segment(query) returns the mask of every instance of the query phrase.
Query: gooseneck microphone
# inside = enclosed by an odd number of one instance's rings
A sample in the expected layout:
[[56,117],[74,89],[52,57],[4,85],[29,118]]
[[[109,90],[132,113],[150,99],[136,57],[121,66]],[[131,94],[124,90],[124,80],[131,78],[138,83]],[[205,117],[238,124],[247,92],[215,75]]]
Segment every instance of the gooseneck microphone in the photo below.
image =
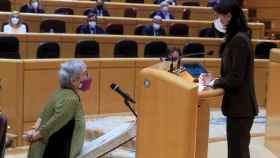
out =
[[124,98],[124,102],[126,105],[134,115],[137,119],[137,114],[131,106],[130,107],[129,101],[135,104],[136,102],[126,93],[121,90],[117,84],[113,83],[110,85],[110,86],[112,90],[117,92],[119,94]]
[[112,83],[111,86],[110,86],[113,91],[115,91],[124,98],[124,99],[129,101],[133,103],[136,103],[128,94],[122,91],[119,87],[120,86],[114,83]]

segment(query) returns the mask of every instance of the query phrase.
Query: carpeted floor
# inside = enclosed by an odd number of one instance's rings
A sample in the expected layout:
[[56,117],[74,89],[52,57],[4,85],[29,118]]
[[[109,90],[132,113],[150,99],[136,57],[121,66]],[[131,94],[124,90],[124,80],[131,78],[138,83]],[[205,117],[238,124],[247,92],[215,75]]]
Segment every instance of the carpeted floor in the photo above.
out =
[[[222,114],[219,109],[211,109],[210,125],[209,134],[209,143],[208,158],[226,158],[227,152],[227,145],[225,140],[226,136],[225,128],[226,118]],[[265,110],[261,109],[259,114],[256,118],[250,134],[258,136],[253,138],[250,146],[251,154],[251,158],[276,158],[264,145],[264,139],[263,135],[265,131]],[[133,120],[135,117],[126,114],[122,116],[112,116],[111,119],[106,118],[101,121],[98,119],[88,119],[87,128],[95,132],[88,132],[88,138],[95,137],[104,131],[108,131],[117,126],[125,122]],[[126,147],[122,147],[105,156],[107,158],[135,158],[135,149]],[[26,154],[27,148],[19,148],[8,151],[5,158],[26,158]],[[98,130],[92,130],[97,128]],[[101,131],[97,133],[96,131]]]

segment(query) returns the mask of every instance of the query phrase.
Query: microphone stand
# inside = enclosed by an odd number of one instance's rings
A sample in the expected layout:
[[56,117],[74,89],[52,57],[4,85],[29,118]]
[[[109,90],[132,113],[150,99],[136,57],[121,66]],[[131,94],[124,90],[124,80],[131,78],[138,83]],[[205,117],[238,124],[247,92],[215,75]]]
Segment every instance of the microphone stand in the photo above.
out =
[[130,110],[137,119],[137,117],[138,115],[136,113],[129,103],[128,99],[124,99],[124,102],[125,104]]

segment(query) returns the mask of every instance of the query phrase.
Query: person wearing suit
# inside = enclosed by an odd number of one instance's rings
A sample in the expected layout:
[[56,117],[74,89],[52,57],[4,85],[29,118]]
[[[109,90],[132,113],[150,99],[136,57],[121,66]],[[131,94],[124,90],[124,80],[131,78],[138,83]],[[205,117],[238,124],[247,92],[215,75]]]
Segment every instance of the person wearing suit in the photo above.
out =
[[160,26],[162,19],[160,16],[156,15],[153,19],[153,24],[147,25],[143,28],[142,33],[143,35],[150,36],[165,36],[166,34],[165,30]]
[[27,158],[75,158],[78,156],[82,149],[85,137],[85,121],[84,112],[80,96],[81,93],[86,91],[90,89],[91,85],[91,77],[89,77],[86,65],[83,61],[79,60],[73,60],[62,63],[58,74],[60,86],[51,96],[49,100],[44,109],[37,120],[32,130],[24,134],[24,140],[31,142]]
[[165,1],[170,5],[176,5],[176,0],[155,0],[154,3],[155,4],[159,4]]
[[89,16],[88,14],[87,20],[87,24],[84,24],[80,26],[79,27],[77,31],[77,33],[88,34],[105,34],[105,32],[101,27],[97,26],[97,18],[96,14],[90,14]]
[[258,106],[257,104],[254,83],[254,57],[249,30],[245,16],[241,8],[235,0],[220,0],[220,3],[215,6],[214,10],[221,21],[226,30],[225,42],[222,55],[221,68],[221,77],[210,82],[209,85],[215,88],[224,88],[224,95],[222,103],[222,113],[226,116],[227,124],[226,129],[227,133],[228,153],[228,158],[250,158],[249,146],[250,142],[250,132],[254,118],[258,113]]
[[22,7],[21,6],[20,12],[29,13],[45,13],[45,12],[40,5],[40,4],[39,0],[30,0],[29,3],[30,4],[27,4]]
[[175,18],[169,11],[169,6],[168,2],[164,1],[160,3],[160,10],[153,13],[152,16],[154,17],[156,15],[160,16],[161,18],[166,20],[175,19]]
[[104,5],[104,1],[102,0],[97,0],[96,3],[96,7],[88,10],[83,14],[87,15],[92,14],[96,14],[98,16],[110,16],[109,12],[108,11],[105,7]]

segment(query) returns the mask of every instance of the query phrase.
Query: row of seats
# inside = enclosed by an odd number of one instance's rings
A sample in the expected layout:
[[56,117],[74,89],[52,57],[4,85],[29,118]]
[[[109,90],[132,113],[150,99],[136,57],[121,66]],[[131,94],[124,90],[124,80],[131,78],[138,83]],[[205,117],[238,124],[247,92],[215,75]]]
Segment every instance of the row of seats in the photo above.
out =
[[[84,40],[77,43],[75,50],[75,57],[80,58],[95,58],[100,57],[99,43],[93,40]],[[0,58],[13,58],[18,59],[20,58],[19,51],[19,40],[15,37],[0,37]],[[138,46],[136,41],[130,40],[122,40],[115,44],[114,51],[114,57],[138,57]],[[151,41],[145,45],[144,53],[144,57],[163,57],[167,55],[168,51],[168,46],[165,42],[161,41]],[[58,43],[54,42],[44,42],[39,45],[37,52],[37,58],[59,58],[60,50]],[[257,45],[255,50],[256,58],[264,58],[269,59],[269,53],[271,48],[277,48],[277,44],[270,42],[262,42]],[[205,49],[203,45],[199,43],[189,43],[182,47],[183,55],[199,53],[197,54],[189,57],[203,57],[205,56],[200,54],[205,52]]]
[[[45,33],[66,33],[66,25],[64,21],[56,20],[46,20],[41,22],[40,27],[40,32]],[[177,23],[173,23],[175,24],[171,24],[168,31],[168,35],[171,36],[188,36],[189,34],[189,28],[187,24]],[[108,24],[106,27],[105,31],[107,34],[118,35],[123,35],[124,33],[124,26],[121,24]],[[205,28],[204,28],[198,32],[199,37],[222,37],[223,35],[213,28],[207,27]],[[134,30],[134,35],[143,35],[143,28],[145,27],[144,23],[143,25],[139,25],[138,24]],[[81,25],[77,27],[76,32],[76,33],[80,33],[82,31],[80,30],[82,25]],[[2,31],[4,31],[4,26],[8,24],[9,23],[3,23],[2,27]],[[25,23],[27,30],[27,32],[29,32],[28,25]]]

